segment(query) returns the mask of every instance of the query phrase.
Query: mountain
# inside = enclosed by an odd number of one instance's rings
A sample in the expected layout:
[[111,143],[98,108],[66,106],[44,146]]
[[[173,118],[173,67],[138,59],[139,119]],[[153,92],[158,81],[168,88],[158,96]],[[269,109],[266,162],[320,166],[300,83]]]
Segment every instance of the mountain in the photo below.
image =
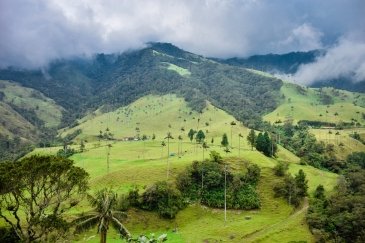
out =
[[31,144],[38,143],[45,143],[51,135],[53,136],[58,132],[54,129],[60,124],[62,116],[63,108],[58,105],[52,99],[48,98],[38,91],[33,89],[24,87],[16,83],[0,79],[0,152],[2,159],[10,159],[14,158],[13,155],[22,154],[29,150]]
[[[266,72],[273,73],[293,74],[297,72],[300,65],[308,64],[315,62],[318,57],[325,54],[325,50],[312,50],[314,51],[302,52],[292,52],[284,54],[277,54],[257,55],[251,56],[247,58],[243,58],[215,59],[216,61],[227,64],[237,66],[258,70]],[[365,92],[365,80],[361,81],[355,81],[350,78],[346,77],[340,77],[340,78],[325,80],[317,80],[310,85],[310,87],[333,87],[338,89],[342,89],[355,92]]]
[[[14,139],[9,130],[23,140],[34,144],[41,141],[49,145],[61,142],[53,139],[57,134],[57,129],[67,127],[78,127],[82,117],[91,115],[96,111],[104,113],[113,111],[120,107],[126,106],[139,99],[148,95],[160,96],[174,94],[179,98],[183,98],[191,109],[201,113],[208,104],[225,111],[250,128],[263,129],[266,125],[262,119],[272,122],[284,121],[291,112],[291,105],[288,100],[295,100],[298,95],[294,92],[286,92],[287,90],[306,91],[303,87],[293,84],[291,89],[287,89],[288,84],[266,73],[242,67],[241,64],[223,63],[217,60],[212,60],[183,50],[171,44],[165,43],[150,43],[146,48],[123,53],[107,54],[98,54],[90,58],[76,58],[53,61],[47,68],[32,70],[9,68],[0,70],[0,80],[8,80],[3,82],[5,87],[0,95],[5,103],[0,104],[4,114],[12,114],[11,117],[2,118],[3,127],[0,133],[4,136],[5,145],[1,146],[6,148],[6,137]],[[363,96],[358,94],[359,98],[354,98],[355,94],[348,94],[339,98],[334,96],[340,91],[318,93],[314,90],[310,90],[298,99],[307,99],[306,104],[297,108],[299,114],[306,114],[301,108],[320,102],[328,96],[337,100],[342,99],[351,105],[355,100],[349,112],[358,111],[361,115],[363,104]],[[277,67],[286,67],[291,61],[296,63],[293,68],[303,62],[310,62],[319,51],[308,53],[293,53],[282,57],[275,55],[271,56],[271,62],[277,61]],[[346,113],[339,112],[337,118],[346,123],[351,124],[355,118]],[[319,115],[307,118],[303,116],[293,117],[297,122],[301,120],[323,121]],[[9,87],[17,87],[21,92],[10,91]],[[263,60],[258,56],[249,60]],[[69,134],[71,139],[78,134]],[[14,94],[19,98],[13,99]],[[361,123],[362,119],[356,118]],[[280,116],[275,115],[280,112]]]
[[180,49],[170,44],[162,43],[153,43],[141,50],[132,51],[120,54],[99,54],[90,59],[59,60],[54,62],[45,70],[19,70],[12,68],[0,70],[0,79],[12,80],[26,86],[40,91],[56,101],[66,111],[63,117],[63,125],[72,123],[75,119],[79,118],[90,110],[94,110],[102,105],[116,107],[128,104],[148,94],[161,94],[174,93],[184,98],[193,109],[200,111],[205,107],[205,102],[208,101],[232,114],[238,119],[251,126],[258,126],[261,119],[261,115],[276,108],[278,100],[277,99],[282,81],[272,77],[265,77],[249,71],[244,68],[219,63]]
[[324,52],[320,50],[314,50],[307,52],[292,52],[284,54],[277,54],[255,55],[251,56],[247,58],[237,58],[237,57],[226,59],[217,59],[217,61],[231,65],[240,66],[244,67],[263,71],[268,72],[277,72],[289,74],[294,74],[298,69],[300,65],[315,62],[316,58],[323,54]]

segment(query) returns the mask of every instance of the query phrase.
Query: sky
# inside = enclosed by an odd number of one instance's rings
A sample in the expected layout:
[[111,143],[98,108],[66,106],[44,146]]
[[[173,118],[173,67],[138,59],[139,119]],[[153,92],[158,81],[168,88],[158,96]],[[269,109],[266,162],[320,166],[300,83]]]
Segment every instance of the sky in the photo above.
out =
[[29,68],[45,67],[51,60],[79,56],[90,56],[96,53],[112,53],[141,48],[148,42],[168,42],[191,52],[210,57],[247,57],[254,54],[283,53],[294,51],[306,51],[316,49],[328,49],[327,54],[311,64],[302,66],[293,78],[302,83],[310,83],[314,79],[322,78],[323,72],[332,73],[326,75],[333,78],[343,75],[352,75],[355,80],[365,80],[365,0],[184,0],[61,0],[0,0],[0,67],[14,66]]

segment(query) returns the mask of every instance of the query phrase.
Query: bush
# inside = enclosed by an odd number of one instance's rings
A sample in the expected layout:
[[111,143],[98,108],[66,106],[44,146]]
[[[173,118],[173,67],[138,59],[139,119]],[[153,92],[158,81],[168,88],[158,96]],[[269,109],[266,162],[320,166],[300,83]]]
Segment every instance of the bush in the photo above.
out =
[[176,182],[178,188],[188,200],[200,200],[200,202],[208,206],[222,208],[224,207],[224,195],[225,175],[226,173],[227,197],[227,207],[235,209],[255,209],[260,207],[260,201],[259,196],[255,190],[255,187],[259,180],[260,176],[260,168],[256,165],[249,165],[247,169],[247,173],[239,175],[234,175],[229,171],[225,171],[225,165],[215,162],[214,156],[211,161],[199,162],[196,161],[184,171],[178,175]]
[[165,181],[157,182],[148,188],[142,195],[141,208],[148,210],[154,211],[158,212],[160,216],[171,219],[175,217],[178,212],[186,206],[185,202],[179,190],[176,189],[173,185],[168,183]]
[[60,149],[57,153],[57,155],[58,157],[67,158],[73,155],[73,153],[74,155],[76,151],[74,149],[70,148],[65,148],[67,149]]
[[274,172],[276,176],[284,176],[286,173],[289,167],[289,164],[287,162],[283,162],[279,161],[277,165],[274,168]]

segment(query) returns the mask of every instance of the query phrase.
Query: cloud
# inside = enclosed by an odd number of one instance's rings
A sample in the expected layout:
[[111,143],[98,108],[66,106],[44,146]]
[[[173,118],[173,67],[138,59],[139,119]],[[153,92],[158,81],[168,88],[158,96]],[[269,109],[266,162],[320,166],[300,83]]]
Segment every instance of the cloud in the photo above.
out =
[[137,1],[119,0],[1,0],[0,5],[0,66],[11,65],[29,67],[45,66],[51,59],[83,55],[87,56],[99,52],[110,53],[143,47],[146,42],[153,41],[170,42],[185,49],[202,55],[218,57],[245,56],[254,54],[279,53],[302,50],[303,51],[332,45],[335,41],[351,32],[365,29],[365,21],[363,21],[363,9],[365,9],[365,0],[308,0],[304,1],[298,0],[289,1],[285,0],[190,0],[180,1],[158,0],[141,0]]
[[364,39],[360,40],[354,40],[350,38],[343,38],[336,45],[331,48],[329,48],[325,55],[320,57],[313,63],[300,66],[297,72],[292,78],[294,81],[304,84],[310,84],[316,81],[328,80],[347,77],[354,81],[365,81],[365,43]]

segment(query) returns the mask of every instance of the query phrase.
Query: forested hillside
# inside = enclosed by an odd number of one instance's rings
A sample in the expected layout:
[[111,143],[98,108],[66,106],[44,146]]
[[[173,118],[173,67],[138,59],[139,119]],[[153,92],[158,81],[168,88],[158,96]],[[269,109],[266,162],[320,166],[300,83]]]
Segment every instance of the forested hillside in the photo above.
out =
[[120,106],[128,104],[147,94],[161,94],[174,93],[186,99],[191,107],[199,111],[205,106],[205,100],[209,101],[214,105],[224,109],[246,124],[252,126],[259,126],[261,115],[276,108],[278,93],[282,83],[279,79],[260,76],[243,68],[222,64],[182,50],[170,44],[154,43],[144,49],[120,54],[100,54],[91,59],[58,60],[52,63],[46,70],[19,70],[10,68],[0,71],[0,79],[12,80],[21,84],[38,90],[55,100],[59,104],[67,110],[63,119],[64,124],[69,124],[82,115],[90,108],[95,109],[102,105]]

